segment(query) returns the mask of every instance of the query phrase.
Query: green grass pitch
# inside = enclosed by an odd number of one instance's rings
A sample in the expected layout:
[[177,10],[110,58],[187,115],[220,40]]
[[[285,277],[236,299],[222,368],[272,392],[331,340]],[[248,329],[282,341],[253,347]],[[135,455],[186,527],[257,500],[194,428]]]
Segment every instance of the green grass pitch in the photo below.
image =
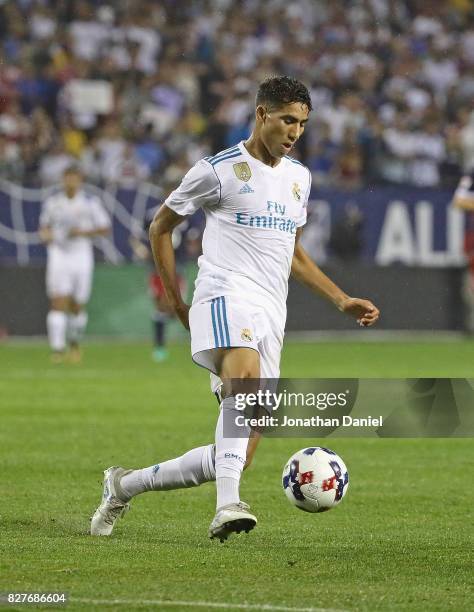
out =
[[[0,592],[67,592],[71,600],[68,610],[122,609],[127,610],[253,609],[268,610],[472,610],[472,485],[473,445],[470,439],[328,439],[323,442],[342,455],[350,470],[351,486],[341,506],[326,514],[309,515],[290,507],[280,487],[280,475],[287,457],[299,448],[323,440],[263,439],[254,463],[243,479],[242,498],[251,503],[260,523],[251,534],[232,537],[226,544],[207,540],[207,529],[214,512],[214,484],[207,484],[197,489],[146,494],[134,500],[131,512],[118,524],[112,538],[88,537],[89,518],[100,500],[102,470],[112,464],[134,467],[150,465],[211,441],[218,407],[209,391],[207,373],[191,363],[188,346],[171,346],[171,360],[161,365],[153,364],[146,344],[87,344],[83,364],[76,366],[50,366],[46,345],[4,345],[0,347],[0,468]],[[332,343],[305,344],[287,343],[283,359],[282,376],[359,377],[474,376],[474,344],[468,341],[455,343]]]

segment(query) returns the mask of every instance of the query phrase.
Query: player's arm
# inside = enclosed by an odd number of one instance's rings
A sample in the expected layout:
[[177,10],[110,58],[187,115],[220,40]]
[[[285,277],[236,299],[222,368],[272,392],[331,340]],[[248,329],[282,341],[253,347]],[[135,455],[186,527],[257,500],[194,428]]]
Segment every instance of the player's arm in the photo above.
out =
[[38,231],[39,237],[42,243],[47,244],[51,243],[53,239],[53,235],[52,228],[48,225],[42,225],[44,226],[40,226]]
[[219,180],[211,164],[204,160],[200,160],[187,172],[180,184],[167,198],[156,214],[150,227],[150,240],[155,264],[164,286],[169,303],[185,327],[189,330],[189,307],[182,299],[177,280],[175,258],[172,242],[172,230],[183,221],[185,217],[194,213],[200,208],[218,205],[220,201],[221,187]]
[[105,226],[87,230],[83,230],[76,228],[72,228],[69,233],[69,237],[85,237],[90,238],[102,236],[107,236],[110,232],[110,226]]
[[47,245],[53,241],[53,231],[51,223],[52,221],[50,212],[51,204],[51,199],[49,198],[43,202],[39,218],[39,222],[38,233],[41,242]]
[[138,259],[142,261],[146,261],[150,259],[150,254],[149,250],[143,243],[141,239],[136,236],[131,235],[128,242],[133,252],[134,256]]
[[157,212],[150,226],[149,234],[153,257],[157,271],[161,279],[170,305],[186,329],[189,329],[189,306],[185,304],[182,298],[177,278],[175,256],[172,241],[172,232],[185,218],[172,210],[164,203]]
[[291,272],[293,277],[299,282],[314,292],[325,298],[336,306],[340,311],[348,314],[354,317],[361,326],[372,326],[378,319],[380,313],[376,306],[368,300],[364,299],[350,297],[343,291],[316,265],[303,248],[299,240],[301,233],[301,227],[297,231]]
[[464,176],[461,180],[459,185],[454,194],[452,205],[456,208],[466,211],[470,212],[474,211],[474,191],[473,178],[469,176]]

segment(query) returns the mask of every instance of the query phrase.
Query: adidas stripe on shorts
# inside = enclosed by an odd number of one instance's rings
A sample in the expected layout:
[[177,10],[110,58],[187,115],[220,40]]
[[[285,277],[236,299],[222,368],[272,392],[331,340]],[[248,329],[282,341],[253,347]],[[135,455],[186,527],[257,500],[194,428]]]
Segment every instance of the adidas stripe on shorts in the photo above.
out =
[[280,318],[272,311],[271,306],[267,307],[252,305],[233,296],[220,296],[211,300],[194,303],[191,307],[189,314],[189,319],[191,335],[191,350],[193,361],[213,373],[217,374],[214,361],[215,355],[214,349],[239,347],[252,348],[260,353],[260,378],[278,378],[280,371],[280,357],[283,343],[284,331],[284,322],[280,325]]

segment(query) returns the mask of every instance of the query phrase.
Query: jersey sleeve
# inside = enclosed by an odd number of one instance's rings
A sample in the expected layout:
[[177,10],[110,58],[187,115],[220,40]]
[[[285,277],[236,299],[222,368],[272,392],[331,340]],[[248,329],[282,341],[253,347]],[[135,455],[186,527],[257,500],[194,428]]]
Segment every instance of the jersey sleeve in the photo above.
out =
[[218,205],[220,198],[220,182],[211,165],[204,160],[200,160],[193,166],[183,178],[179,187],[172,192],[165,201],[164,204],[178,214],[184,216],[192,214],[202,207],[212,207]]
[[455,197],[468,198],[474,198],[474,172],[470,175],[466,175],[462,177],[458,186],[455,192]]
[[111,224],[110,218],[104,207],[98,198],[94,197],[91,202],[93,223],[95,229],[109,228]]
[[312,178],[310,172],[308,168],[308,183],[306,191],[304,195],[303,203],[300,215],[296,223],[296,227],[301,227],[305,225],[307,220],[307,208],[311,190]]

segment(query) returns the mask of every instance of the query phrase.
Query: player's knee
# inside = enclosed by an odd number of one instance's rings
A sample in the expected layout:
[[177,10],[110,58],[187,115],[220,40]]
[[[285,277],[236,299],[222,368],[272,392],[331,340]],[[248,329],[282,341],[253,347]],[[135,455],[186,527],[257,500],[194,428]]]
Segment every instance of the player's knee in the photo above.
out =
[[55,297],[57,298],[52,298],[50,302],[50,309],[53,310],[60,311],[64,311],[68,310],[69,302],[69,298],[67,297]]
[[77,315],[81,313],[83,309],[82,305],[79,304],[73,301],[70,303],[69,310],[72,314]]
[[234,378],[243,379],[249,379],[258,378],[259,376],[259,369],[256,367],[251,366],[253,365],[245,365],[239,369],[238,372]]
[[231,368],[229,368],[230,378],[243,380],[250,379],[258,379],[260,374],[260,370],[259,363],[257,359],[250,358],[241,361],[240,363],[234,363]]

